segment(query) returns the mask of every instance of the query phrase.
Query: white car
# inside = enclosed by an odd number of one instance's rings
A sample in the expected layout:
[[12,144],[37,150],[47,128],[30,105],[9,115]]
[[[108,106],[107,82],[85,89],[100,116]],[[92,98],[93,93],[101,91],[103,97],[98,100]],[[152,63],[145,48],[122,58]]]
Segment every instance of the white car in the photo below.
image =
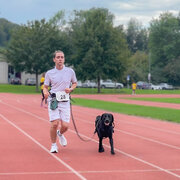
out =
[[25,85],[36,85],[36,79],[34,78],[27,78],[25,82]]
[[100,87],[103,88],[118,88],[119,89],[124,87],[125,86],[121,83],[113,82],[114,81],[107,79],[109,80],[101,80],[100,83]]
[[96,88],[97,87],[97,83],[95,81],[87,80],[83,83],[82,82],[82,87],[87,88]]
[[155,85],[151,83],[150,86],[152,90],[162,90],[162,87],[159,85]]
[[82,87],[82,82],[81,81],[77,81],[77,85],[78,89],[80,87]]
[[162,83],[158,84],[162,87],[162,89],[168,90],[172,90],[173,88],[173,86],[166,83]]

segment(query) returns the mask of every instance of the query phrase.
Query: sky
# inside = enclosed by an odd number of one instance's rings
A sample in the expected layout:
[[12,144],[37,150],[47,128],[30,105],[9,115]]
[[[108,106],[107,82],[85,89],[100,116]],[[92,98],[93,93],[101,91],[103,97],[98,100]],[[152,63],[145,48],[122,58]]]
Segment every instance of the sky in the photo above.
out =
[[174,16],[178,15],[179,11],[180,4],[180,0],[0,0],[0,18],[4,18],[11,22],[21,25],[21,24],[25,24],[29,21],[39,20],[44,18],[47,20],[52,17],[60,10],[65,10],[66,14],[70,14],[74,10],[88,10],[92,8],[107,8],[115,17],[114,22],[114,26],[122,25],[127,26],[127,24],[131,18],[134,18],[141,22],[143,27],[148,27],[151,20],[153,19],[157,19],[161,13],[166,12],[171,12]]

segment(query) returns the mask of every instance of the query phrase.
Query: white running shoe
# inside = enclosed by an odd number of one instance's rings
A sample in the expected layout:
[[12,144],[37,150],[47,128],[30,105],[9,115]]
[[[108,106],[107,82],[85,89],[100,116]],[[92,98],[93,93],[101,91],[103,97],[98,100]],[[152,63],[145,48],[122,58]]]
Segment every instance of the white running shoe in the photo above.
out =
[[51,148],[50,152],[53,153],[57,153],[58,152],[58,148],[57,145],[52,145]]
[[57,134],[59,138],[59,142],[61,145],[62,146],[66,146],[67,145],[67,141],[65,137],[63,136],[65,135],[60,134],[60,132],[61,131],[57,130]]

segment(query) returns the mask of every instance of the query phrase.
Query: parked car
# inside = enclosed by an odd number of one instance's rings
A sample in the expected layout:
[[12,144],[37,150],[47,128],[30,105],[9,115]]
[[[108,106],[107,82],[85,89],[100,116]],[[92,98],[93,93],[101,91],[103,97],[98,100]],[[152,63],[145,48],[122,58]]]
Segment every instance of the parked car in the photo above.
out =
[[139,81],[137,83],[137,89],[151,89],[151,85],[147,82]]
[[82,83],[82,87],[87,88],[96,88],[97,87],[97,83],[94,81],[90,80],[86,80],[86,81]]
[[159,85],[155,85],[151,83],[150,82],[150,86],[152,90],[162,90],[162,87]]
[[118,88],[119,89],[124,87],[125,86],[121,83],[117,82],[113,82],[113,81],[109,79],[107,80],[100,80],[100,87],[103,88]]
[[77,81],[77,85],[78,89],[80,87],[82,87],[82,82],[81,81]]
[[161,83],[158,85],[162,87],[162,89],[168,90],[172,90],[173,88],[173,86],[166,83]]
[[25,85],[36,85],[36,79],[34,78],[27,78],[25,82]]
[[21,79],[17,77],[13,78],[12,78],[10,82],[12,84],[17,84],[21,85]]

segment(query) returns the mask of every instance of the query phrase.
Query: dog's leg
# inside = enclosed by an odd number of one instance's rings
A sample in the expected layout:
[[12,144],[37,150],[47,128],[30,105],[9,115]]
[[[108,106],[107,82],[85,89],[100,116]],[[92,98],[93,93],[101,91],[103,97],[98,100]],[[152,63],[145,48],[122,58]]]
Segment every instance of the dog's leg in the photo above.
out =
[[116,153],[114,151],[113,138],[109,138],[109,140],[111,148],[111,154],[114,155]]
[[104,149],[102,143],[103,138],[99,138],[99,152],[104,152]]

